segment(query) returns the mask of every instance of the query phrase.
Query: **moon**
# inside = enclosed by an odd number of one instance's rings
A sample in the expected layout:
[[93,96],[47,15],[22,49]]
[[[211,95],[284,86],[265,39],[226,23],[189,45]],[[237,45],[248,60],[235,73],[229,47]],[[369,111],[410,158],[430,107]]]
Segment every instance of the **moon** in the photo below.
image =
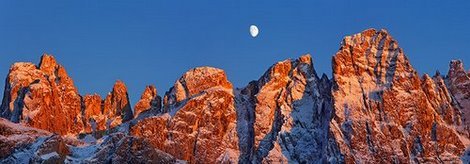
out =
[[250,28],[250,33],[253,38],[257,37],[258,33],[259,35],[259,30],[257,26],[255,25],[251,25]]

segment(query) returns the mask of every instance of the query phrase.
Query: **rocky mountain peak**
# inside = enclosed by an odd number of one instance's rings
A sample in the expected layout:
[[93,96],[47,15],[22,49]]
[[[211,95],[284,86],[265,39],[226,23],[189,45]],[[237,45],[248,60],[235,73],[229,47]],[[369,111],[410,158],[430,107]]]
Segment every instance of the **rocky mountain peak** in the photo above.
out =
[[462,61],[460,60],[452,60],[449,65],[449,67],[448,78],[454,82],[452,83],[461,83],[466,81],[469,77],[464,67],[464,65]]
[[155,87],[156,86],[150,85],[148,87],[147,85],[144,91],[141,96],[141,99],[151,99],[157,96],[157,91]]
[[124,122],[128,121],[133,118],[133,114],[130,103],[126,85],[122,81],[118,80],[117,80],[114,85],[112,90],[106,97],[104,101],[104,107],[103,114],[106,115],[110,122],[108,126],[112,128]]
[[159,114],[156,116],[146,118],[139,122],[131,128],[131,135],[148,138],[154,146],[180,159],[186,160],[190,163],[213,163],[228,162],[233,163],[238,161],[238,141],[236,129],[236,115],[234,97],[232,89],[232,85],[227,79],[224,71],[216,68],[208,67],[198,67],[185,73],[165,95],[165,114]]
[[448,74],[446,78],[446,83],[448,86],[450,92],[455,101],[455,105],[454,106],[460,110],[462,114],[463,125],[460,127],[459,131],[464,134],[468,137],[470,137],[470,76],[465,70],[463,62],[460,60],[452,60],[449,65],[449,70]]
[[[406,57],[399,46],[397,41],[393,39],[391,35],[385,30],[368,29],[360,33],[345,37],[342,42],[340,49],[333,58],[333,76],[361,76],[363,75],[375,78],[377,85],[391,85],[396,72],[403,72],[414,73],[414,71]],[[364,80],[369,80],[371,79],[364,78]]]
[[251,162],[258,163],[279,163],[296,162],[303,163],[315,159],[321,161],[323,150],[312,147],[320,147],[325,144],[318,141],[326,138],[327,133],[313,133],[325,125],[324,121],[328,120],[329,107],[330,101],[326,95],[330,93],[329,80],[325,75],[323,78],[325,86],[320,81],[313,67],[311,56],[308,54],[294,60],[290,59],[279,62],[270,67],[262,77],[257,81],[252,82],[246,87],[240,90],[236,97],[237,101],[238,123],[238,131],[240,138],[240,162],[245,163]]
[[61,134],[75,134],[79,132],[82,127],[80,115],[81,104],[79,95],[76,88],[63,67],[58,64],[52,56],[45,54],[42,58],[39,66],[29,63],[17,63],[13,64],[8,75],[6,83],[4,96],[1,108],[2,117],[6,118],[14,122],[21,122],[33,127]]
[[119,80],[118,80],[114,83],[112,91],[110,94],[118,96],[128,97],[126,96],[127,92],[127,88],[123,81]]
[[13,122],[20,122],[33,127],[46,130],[63,135],[68,134],[89,133],[95,130],[103,130],[110,127],[114,127],[133,118],[126,86],[122,81],[117,81],[104,101],[97,95],[87,95],[82,98],[79,94],[72,80],[68,75],[64,67],[57,63],[56,59],[52,55],[44,54],[41,58],[40,64],[37,66],[31,63],[16,63],[11,66],[7,79],[4,96],[0,110],[1,117],[6,118]]
[[175,105],[175,104],[191,97],[211,88],[218,88],[232,90],[232,85],[227,79],[226,75],[224,71],[220,69],[211,67],[198,67],[193,69],[192,69],[185,73],[180,79],[176,81],[174,85],[170,90],[170,91],[165,94],[164,103],[166,109],[171,105]]
[[211,67],[197,67],[185,73],[178,81],[178,82],[182,84],[187,93],[186,97],[190,97],[201,92],[201,91],[214,87],[220,87],[228,89],[231,89],[232,87],[231,83],[228,81],[226,75],[224,71],[220,69]]
[[151,111],[156,113],[160,113],[162,112],[161,109],[162,105],[161,98],[157,93],[156,87],[152,85],[148,85],[150,86],[147,86],[142,94],[140,99],[136,104],[134,108],[134,117],[138,117],[140,113],[147,111]]
[[59,65],[57,63],[55,58],[51,55],[47,54],[43,54],[40,60],[39,66],[39,70],[40,69],[50,75],[52,75]]
[[[459,124],[459,112],[451,106],[450,97],[446,95],[445,85],[427,75],[421,79],[411,65],[398,44],[386,30],[379,30],[369,29],[360,33],[345,37],[340,49],[333,58],[333,78],[335,87],[332,92],[334,103],[334,116],[330,124],[334,142],[338,147],[345,161],[373,162],[378,163],[389,161],[412,161],[416,162],[431,161],[454,161],[459,159],[458,154],[462,152],[464,146],[454,129],[450,128],[447,124]],[[458,151],[454,150],[447,147],[456,147]],[[400,132],[399,129],[406,129],[406,132]],[[396,139],[403,140],[397,144]],[[354,134],[366,134],[360,136]],[[407,147],[412,149],[402,149]],[[388,128],[384,129],[385,124]]]
[[462,61],[463,60],[451,60],[449,64],[450,70],[451,71],[464,71],[465,73],[464,65]]
[[274,81],[280,85],[280,86],[284,85],[288,82],[289,78],[293,76],[297,73],[307,77],[306,78],[308,79],[312,77],[317,77],[316,73],[313,68],[311,54],[307,54],[302,56],[295,60],[288,59],[277,63],[270,67],[258,81],[261,86]]

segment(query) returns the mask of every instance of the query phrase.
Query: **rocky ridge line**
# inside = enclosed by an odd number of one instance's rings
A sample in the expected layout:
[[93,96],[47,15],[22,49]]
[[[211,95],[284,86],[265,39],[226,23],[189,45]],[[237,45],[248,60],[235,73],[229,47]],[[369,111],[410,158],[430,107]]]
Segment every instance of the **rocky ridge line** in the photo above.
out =
[[[314,161],[321,163],[424,163],[429,162],[436,163],[459,162],[469,144],[470,76],[465,70],[461,61],[451,61],[449,73],[445,77],[437,73],[432,77],[426,74],[420,77],[398,44],[386,30],[369,29],[360,33],[345,37],[338,51],[333,57],[333,76],[330,80],[325,74],[320,78],[315,71],[311,56],[305,55],[294,60],[290,59],[276,63],[258,80],[250,82],[246,87],[234,89],[223,70],[210,67],[200,67],[189,70],[178,79],[162,100],[153,86],[148,85],[132,111],[125,84],[118,80],[104,100],[98,95],[80,96],[64,69],[51,55],[43,55],[39,66],[29,63],[15,63],[10,70],[0,111],[1,116],[11,121],[65,135],[82,133],[91,134],[96,138],[102,138],[85,147],[57,135],[46,144],[56,148],[67,144],[70,149],[53,149],[57,155],[48,149],[47,155],[59,160],[98,162],[143,162],[158,161],[172,163],[179,162],[175,158],[194,163],[208,162],[213,163],[310,163]],[[38,151],[37,146],[30,150],[31,145],[47,143],[37,138],[50,134],[37,134],[27,133],[26,142],[15,147],[28,147],[27,151]],[[92,148],[94,152],[84,157],[76,151]],[[5,120],[5,132],[17,131]],[[0,135],[0,140],[9,142],[10,133]],[[42,161],[42,153],[33,161]],[[11,155],[3,159],[11,159]],[[53,122],[49,119],[59,119]]]

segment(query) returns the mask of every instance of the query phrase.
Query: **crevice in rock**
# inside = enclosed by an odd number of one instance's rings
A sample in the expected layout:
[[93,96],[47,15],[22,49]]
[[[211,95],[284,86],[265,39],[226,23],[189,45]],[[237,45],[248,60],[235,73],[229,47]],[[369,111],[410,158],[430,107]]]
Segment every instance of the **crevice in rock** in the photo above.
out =
[[24,105],[24,99],[26,94],[29,90],[29,88],[25,87],[23,87],[18,90],[18,92],[17,97],[14,102],[14,108],[10,120],[15,123],[19,123],[23,116],[22,116]]
[[[277,139],[278,134],[281,129],[283,122],[284,124],[283,115],[281,114],[281,110],[279,102],[276,102],[276,106],[274,115],[274,119],[272,125],[271,131],[267,134],[265,136],[260,142],[257,151],[256,149],[256,154],[254,162],[260,163],[269,153],[270,150],[272,150]],[[281,94],[280,94],[279,94],[276,99],[277,100],[280,98]],[[282,93],[283,88],[280,92],[281,93]]]

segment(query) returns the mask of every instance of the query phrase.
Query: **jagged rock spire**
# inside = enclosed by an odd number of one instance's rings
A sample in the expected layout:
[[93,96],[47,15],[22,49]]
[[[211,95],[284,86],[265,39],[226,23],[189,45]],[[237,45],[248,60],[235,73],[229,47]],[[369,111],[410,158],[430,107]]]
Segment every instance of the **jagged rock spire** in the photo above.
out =
[[104,101],[104,107],[103,114],[107,116],[107,118],[111,120],[109,127],[114,127],[122,123],[130,120],[133,118],[133,114],[129,100],[128,91],[127,93],[127,88],[123,82],[119,80],[117,81],[116,81],[111,92],[109,92]]
[[150,111],[148,112],[152,112],[156,114],[158,113],[162,113],[161,109],[162,107],[162,102],[161,98],[158,94],[156,89],[155,86],[151,85],[150,85],[148,86],[147,86],[142,94],[140,99],[136,104],[134,108],[134,117],[138,117],[140,113]]
[[449,70],[448,75],[446,78],[446,82],[448,86],[450,92],[455,100],[454,105],[457,108],[462,112],[462,116],[463,124],[459,129],[465,136],[470,137],[470,75],[466,72],[462,60],[452,60],[449,65]]
[[6,118],[15,122],[22,122],[30,126],[46,130],[60,134],[76,134],[84,127],[81,121],[81,108],[80,97],[75,87],[71,78],[67,74],[64,68],[55,61],[54,57],[45,53],[41,59],[41,64],[37,66],[31,63],[16,63],[11,66],[7,79],[5,88],[5,92],[0,111],[2,117]]

